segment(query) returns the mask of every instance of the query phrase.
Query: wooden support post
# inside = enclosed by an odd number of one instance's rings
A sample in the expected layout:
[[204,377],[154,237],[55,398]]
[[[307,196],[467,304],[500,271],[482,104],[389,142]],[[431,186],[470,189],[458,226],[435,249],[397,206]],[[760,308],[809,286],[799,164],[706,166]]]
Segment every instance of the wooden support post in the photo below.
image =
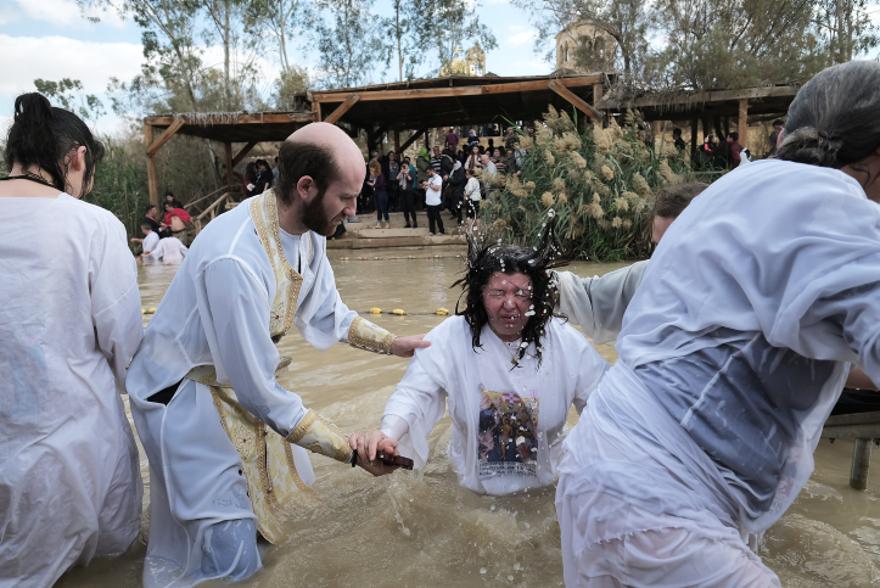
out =
[[697,152],[698,145],[698,141],[697,137],[699,129],[699,122],[697,117],[691,118],[691,136],[690,140],[691,148],[691,157]]
[[600,103],[603,98],[604,94],[604,86],[602,83],[598,83],[592,85],[593,95],[593,106],[598,108]]
[[335,109],[330,114],[324,121],[333,124],[337,123],[342,117],[346,113],[360,100],[360,94],[351,94]]
[[[604,84],[600,83],[592,85],[593,95],[593,106],[602,113],[602,118],[601,120],[603,124],[607,122],[607,118],[604,111],[600,109],[600,103],[604,96]],[[597,123],[600,121],[594,121]]]
[[[147,178],[149,202],[155,205],[159,205],[158,187],[156,166],[154,156],[147,153]],[[145,147],[151,145],[153,141],[154,128],[150,123],[144,123],[144,133]]]
[[147,148],[147,155],[151,157],[156,154],[156,153],[186,122],[182,119],[177,117],[171,124],[155,141],[151,142]]
[[429,154],[431,153],[430,139],[429,134],[429,129],[424,129],[425,148],[428,150]]
[[549,84],[549,88],[568,102],[595,121],[601,121],[603,117],[601,113],[575,93],[563,85],[557,80],[552,80]]
[[423,132],[427,132],[427,129],[421,129],[423,130],[418,130],[413,133],[400,147],[400,151],[403,152],[411,145],[421,136]]
[[739,99],[738,108],[738,128],[739,142],[744,148],[747,147],[748,135],[748,98]]
[[256,141],[251,141],[246,144],[232,159],[232,166],[233,168],[241,162],[244,157],[248,154],[257,143]]
[[231,186],[234,182],[233,173],[233,163],[232,146],[230,142],[224,142],[224,152],[226,168],[226,175],[227,185]]
[[399,130],[395,129],[393,132],[393,140],[396,154],[397,153],[399,157],[400,155],[400,134]]
[[376,149],[376,130],[371,126],[366,129],[367,133],[367,158],[373,158],[373,153]]
[[850,486],[855,489],[860,490],[865,490],[867,486],[871,452],[871,441],[868,439],[858,438],[854,442],[850,481]]

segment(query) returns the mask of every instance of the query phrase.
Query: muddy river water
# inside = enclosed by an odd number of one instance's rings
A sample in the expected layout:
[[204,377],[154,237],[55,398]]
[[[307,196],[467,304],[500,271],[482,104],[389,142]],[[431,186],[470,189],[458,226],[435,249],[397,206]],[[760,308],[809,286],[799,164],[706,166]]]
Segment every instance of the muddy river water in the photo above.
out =
[[[418,472],[398,472],[380,479],[317,455],[312,458],[317,479],[312,492],[303,494],[289,523],[290,536],[283,544],[263,549],[264,569],[247,585],[267,587],[399,587],[562,586],[560,543],[551,488],[521,496],[488,498],[460,488],[444,454],[450,432],[447,418],[432,432],[433,452],[427,468]],[[817,452],[815,474],[788,514],[767,533],[761,555],[787,587],[880,586],[880,463],[875,463],[866,492],[848,488],[851,443],[822,441]],[[398,334],[424,333],[443,319],[430,313],[440,306],[453,309],[458,291],[448,288],[463,270],[463,260],[453,248],[331,251],[339,291],[349,306],[363,312],[372,307],[406,309],[407,316],[380,315],[371,319]],[[377,427],[386,400],[405,370],[406,360],[375,355],[340,344],[328,351],[316,351],[293,332],[281,342],[282,354],[293,356],[292,365],[280,375],[282,384],[302,395],[307,405],[334,420],[343,431]],[[73,570],[61,579],[60,586],[139,586],[145,546],[139,543],[120,559],[95,561],[87,568]],[[144,267],[138,274],[145,306],[157,306],[174,273],[174,268]],[[572,268],[581,275],[602,274],[621,265],[577,263]],[[599,351],[612,362],[616,356],[612,346],[599,346]],[[142,473],[148,485],[148,468],[142,452]]]

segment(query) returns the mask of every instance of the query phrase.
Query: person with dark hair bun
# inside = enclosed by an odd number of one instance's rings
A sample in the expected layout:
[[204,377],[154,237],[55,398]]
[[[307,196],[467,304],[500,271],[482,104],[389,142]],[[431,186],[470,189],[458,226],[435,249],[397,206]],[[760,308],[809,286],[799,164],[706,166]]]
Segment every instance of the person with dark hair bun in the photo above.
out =
[[102,148],[82,120],[66,110],[52,107],[46,98],[35,93],[17,97],[6,145],[6,159],[11,175],[0,179],[0,257],[3,279],[0,283],[0,374],[0,552],[0,585],[51,586],[73,565],[86,565],[93,557],[118,555],[126,551],[139,532],[142,491],[137,452],[121,398],[126,370],[143,334],[135,261],[127,246],[125,227],[110,212],[80,200],[91,188]]
[[581,419],[566,439],[556,498],[566,586],[780,586],[779,580],[751,549],[793,502],[813,471],[813,453],[825,422],[855,362],[873,382],[880,382],[880,138],[880,62],[851,62],[824,69],[800,89],[787,114],[784,139],[775,157],[736,168],[712,184],[682,212],[665,233],[626,312],[617,342],[618,361],[604,376]]
[[412,456],[416,468],[424,467],[428,456],[428,436],[447,408],[454,425],[448,454],[462,486],[482,494],[501,495],[552,484],[556,478],[556,464],[567,413],[573,404],[579,413],[608,365],[583,336],[554,314],[557,293],[549,270],[560,263],[558,246],[553,231],[554,220],[549,221],[537,249],[494,243],[486,245],[471,237],[466,275],[454,285],[462,286],[463,307],[456,306],[456,316],[448,318],[427,335],[433,346],[418,352],[385,407],[380,430],[352,435],[349,440],[361,458],[374,459],[377,453]]

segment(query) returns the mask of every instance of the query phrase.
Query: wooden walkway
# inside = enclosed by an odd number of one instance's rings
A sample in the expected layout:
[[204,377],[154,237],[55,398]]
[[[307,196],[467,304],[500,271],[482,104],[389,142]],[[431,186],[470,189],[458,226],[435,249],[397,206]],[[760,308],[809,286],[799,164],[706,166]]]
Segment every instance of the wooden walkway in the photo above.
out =
[[823,429],[822,438],[833,440],[850,440],[854,441],[850,480],[850,486],[855,489],[862,490],[866,489],[872,448],[872,442],[880,445],[880,411],[838,415],[829,417]]

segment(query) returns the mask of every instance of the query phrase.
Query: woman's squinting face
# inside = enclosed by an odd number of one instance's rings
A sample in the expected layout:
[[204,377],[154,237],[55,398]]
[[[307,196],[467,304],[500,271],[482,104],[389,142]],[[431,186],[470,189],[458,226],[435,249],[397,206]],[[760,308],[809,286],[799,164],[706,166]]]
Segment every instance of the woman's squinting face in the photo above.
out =
[[519,339],[532,313],[532,283],[530,278],[522,273],[507,274],[495,271],[483,289],[482,296],[484,307],[487,314],[490,327],[497,336],[503,340],[508,341]]

